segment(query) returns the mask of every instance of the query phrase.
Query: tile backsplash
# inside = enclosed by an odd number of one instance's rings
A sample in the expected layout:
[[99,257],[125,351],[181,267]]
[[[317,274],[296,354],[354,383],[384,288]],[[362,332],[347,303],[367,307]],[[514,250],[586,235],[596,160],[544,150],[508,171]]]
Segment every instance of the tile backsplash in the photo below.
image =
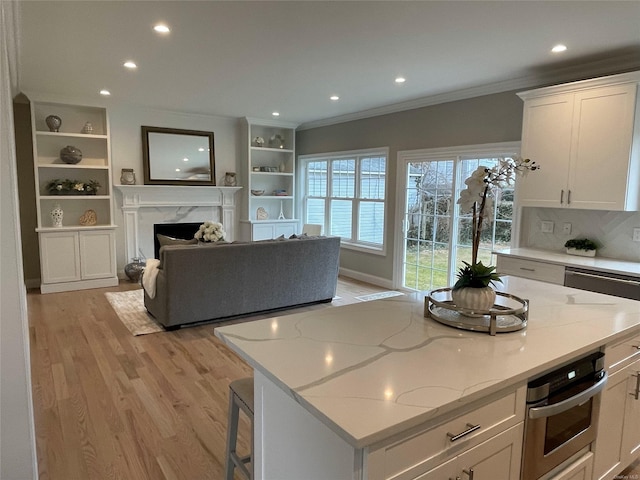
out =
[[[528,247],[556,251],[564,251],[564,243],[570,238],[588,238],[593,240],[601,246],[598,250],[597,255],[603,257],[634,261],[640,261],[640,242],[632,242],[633,228],[640,228],[640,212],[622,212],[587,210],[551,208],[522,208],[520,223],[521,227],[520,247]],[[554,226],[552,233],[542,233],[542,221],[553,222]],[[565,223],[571,223],[571,234],[563,234],[563,227]]]

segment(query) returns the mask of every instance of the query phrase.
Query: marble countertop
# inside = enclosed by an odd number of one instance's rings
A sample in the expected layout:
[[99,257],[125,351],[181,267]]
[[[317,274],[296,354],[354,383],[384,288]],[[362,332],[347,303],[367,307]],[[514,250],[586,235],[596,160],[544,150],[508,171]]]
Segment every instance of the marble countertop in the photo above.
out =
[[237,324],[216,328],[214,333],[242,358],[272,381],[356,449],[374,444],[507,387],[520,384],[562,363],[595,350],[602,345],[640,331],[640,302],[514,277],[504,277],[501,290],[530,300],[529,322],[525,330],[493,336],[483,333],[458,330],[423,317],[424,295],[408,295]]
[[545,262],[581,268],[592,269],[607,272],[640,277],[640,257],[637,262],[613,259],[601,257],[582,257],[559,252],[527,248],[512,248],[510,249],[498,250],[493,253],[526,259],[537,260]]

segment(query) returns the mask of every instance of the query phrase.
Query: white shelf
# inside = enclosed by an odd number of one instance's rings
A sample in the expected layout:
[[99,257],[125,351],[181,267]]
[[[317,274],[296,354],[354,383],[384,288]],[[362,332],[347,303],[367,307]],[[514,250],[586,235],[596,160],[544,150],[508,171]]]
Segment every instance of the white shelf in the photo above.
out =
[[261,147],[251,146],[250,149],[256,151],[272,152],[285,153],[294,153],[294,150],[290,149],[286,149],[267,147]]
[[83,169],[106,170],[110,170],[110,167],[105,165],[92,165],[70,164],[63,164],[47,163],[45,164],[39,163],[37,168],[44,168],[67,169]]
[[37,131],[36,134],[38,136],[66,137],[71,138],[83,138],[104,139],[104,140],[108,139],[108,135],[88,134],[79,133],[59,132]]
[[102,224],[97,224],[90,226],[84,226],[80,225],[76,226],[50,227],[40,227],[36,229],[36,232],[53,232],[76,231],[80,231],[101,230],[110,229],[112,230],[117,228],[117,225],[109,224],[100,225]]
[[111,199],[111,195],[41,195],[40,198],[42,200],[74,200],[85,199],[98,200]]

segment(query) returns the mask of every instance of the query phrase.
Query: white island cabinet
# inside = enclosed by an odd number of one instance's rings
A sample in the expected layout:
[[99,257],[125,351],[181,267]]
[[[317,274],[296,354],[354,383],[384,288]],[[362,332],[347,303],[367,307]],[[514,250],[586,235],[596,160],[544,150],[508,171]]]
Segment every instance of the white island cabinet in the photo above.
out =
[[[629,211],[637,211],[640,207],[639,183],[640,167],[640,146],[638,140],[640,121],[637,117],[638,101],[637,90],[640,79],[640,72],[628,73],[528,91],[518,94],[524,101],[522,144],[522,155],[535,161],[542,166],[540,172],[518,180],[517,197],[519,206],[553,207]],[[606,165],[606,175],[597,173]]]
[[[472,470],[474,480],[512,480],[519,479],[527,381],[582,356],[640,334],[640,302],[514,277],[505,277],[501,289],[530,300],[529,322],[525,330],[491,336],[487,334],[453,329],[423,317],[423,296],[409,295],[215,328],[215,334],[254,368],[255,418],[255,478],[263,480],[396,480],[467,479]],[[589,479],[594,457],[586,451],[581,458],[573,459],[554,473],[558,480]],[[633,449],[634,426],[626,433],[618,432],[625,451]]]

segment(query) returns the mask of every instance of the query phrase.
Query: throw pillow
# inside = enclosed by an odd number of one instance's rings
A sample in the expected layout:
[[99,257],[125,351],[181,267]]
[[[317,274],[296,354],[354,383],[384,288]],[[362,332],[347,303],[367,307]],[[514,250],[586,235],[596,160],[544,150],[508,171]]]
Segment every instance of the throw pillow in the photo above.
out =
[[198,240],[194,238],[190,239],[181,239],[175,238],[160,234],[157,234],[156,236],[161,247],[171,245],[193,245],[198,243]]

